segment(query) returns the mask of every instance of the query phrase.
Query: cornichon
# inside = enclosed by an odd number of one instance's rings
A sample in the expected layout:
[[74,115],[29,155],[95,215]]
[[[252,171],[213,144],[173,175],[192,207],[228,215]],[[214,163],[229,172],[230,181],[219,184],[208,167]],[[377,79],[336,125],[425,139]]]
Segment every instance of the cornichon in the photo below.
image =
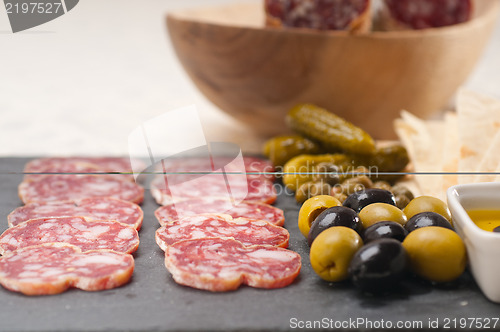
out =
[[291,129],[308,138],[319,142],[328,149],[340,150],[346,153],[365,154],[372,154],[375,150],[375,144],[373,138],[363,130],[342,118],[335,115],[320,107],[310,104],[300,104],[291,109],[286,118],[287,123]]
[[402,145],[398,144],[392,144],[384,146],[381,147],[377,147],[375,153],[371,155],[352,155],[355,164],[359,166],[374,167],[378,168],[376,170],[372,169],[372,171],[385,172],[398,172],[402,170],[406,167],[409,162],[409,159],[407,151]]
[[349,163],[349,158],[343,154],[326,154],[322,155],[301,155],[293,158],[286,163],[284,167],[284,171],[283,182],[286,187],[293,191],[295,191],[303,184],[307,182],[313,181],[314,174],[316,166],[321,163],[331,163],[335,165],[345,165]]
[[318,154],[322,151],[320,147],[317,143],[298,135],[291,135],[289,136],[280,136],[269,139],[264,145],[264,155],[269,159],[270,159],[275,166],[283,166],[288,161],[294,157],[304,154]]

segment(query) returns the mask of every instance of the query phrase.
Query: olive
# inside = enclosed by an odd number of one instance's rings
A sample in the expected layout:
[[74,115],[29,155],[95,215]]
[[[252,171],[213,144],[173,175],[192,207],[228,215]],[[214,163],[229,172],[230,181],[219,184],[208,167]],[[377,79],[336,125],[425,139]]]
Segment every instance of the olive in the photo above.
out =
[[435,226],[447,228],[453,230],[453,228],[446,218],[439,214],[434,212],[421,212],[411,217],[405,225],[405,229],[409,232],[411,232],[419,228],[431,226]]
[[408,205],[411,200],[411,199],[404,195],[395,195],[396,206],[401,209],[403,209]]
[[361,223],[359,218],[356,212],[351,209],[341,206],[335,206],[327,209],[320,213],[316,218],[312,224],[308,236],[308,241],[309,247],[319,234],[325,230],[331,227],[338,226],[344,226],[352,229],[359,233],[361,229]]
[[375,183],[374,181],[372,188],[388,190],[386,191],[392,191],[392,188],[390,184],[386,181],[376,181]]
[[360,219],[365,229],[374,224],[381,221],[391,221],[396,222],[404,226],[406,222],[406,217],[402,211],[395,206],[390,204],[384,203],[374,203],[369,205],[368,205],[361,210],[359,214]]
[[327,195],[319,195],[309,199],[305,201],[299,211],[298,222],[299,230],[307,239],[311,225],[318,215],[322,212],[328,208],[335,206],[340,206],[341,204],[337,199],[331,196]]
[[493,232],[497,232],[500,233],[500,226],[499,226],[495,228],[494,227]]
[[315,168],[315,172],[312,178],[314,182],[323,182],[327,183],[331,185],[336,185],[339,181],[339,167],[332,163],[324,162],[318,164]]
[[357,251],[362,247],[363,242],[359,234],[352,229],[342,226],[328,228],[318,236],[313,243],[310,250],[310,260],[313,270],[324,280],[332,282],[342,281],[348,278],[348,268],[352,258]]
[[295,195],[296,200],[298,203],[302,203],[308,199],[315,196],[322,195],[327,195],[331,192],[331,187],[329,184],[322,182],[307,182],[300,186]]
[[465,245],[460,237],[454,231],[442,227],[430,226],[417,229],[409,234],[403,242],[403,246],[406,250],[408,255],[411,270],[417,275],[428,280],[438,282],[448,282],[454,280],[460,276],[465,269],[467,258]]
[[358,191],[364,190],[372,187],[372,181],[365,175],[360,175],[362,176],[357,176],[344,180],[341,185],[335,187],[336,191],[342,192],[343,194],[348,195],[349,195]]
[[390,191],[393,192],[393,193],[396,197],[397,195],[406,196],[409,200],[410,201],[414,199],[414,196],[412,192],[405,186],[401,184],[395,184]]
[[404,208],[404,212],[408,219],[419,213],[424,212],[433,212],[437,213],[441,215],[445,218],[451,223],[452,223],[451,215],[446,203],[439,199],[431,196],[420,196],[411,200],[411,202]]
[[354,285],[364,291],[374,293],[378,293],[389,290],[401,280],[406,270],[408,261],[406,252],[400,241],[393,239],[378,239],[363,246],[352,258],[349,268],[349,274]]
[[335,192],[335,191],[333,187],[331,194],[334,197],[339,200],[339,202],[343,203],[347,197],[346,195],[340,192]]
[[408,233],[408,231],[400,224],[395,222],[389,221],[382,221],[377,223],[370,226],[364,230],[362,237],[365,243],[368,243],[375,240],[383,238],[390,238],[395,239],[402,242]]
[[381,189],[365,189],[367,190],[358,191],[348,196],[347,199],[343,202],[343,206],[348,207],[352,209],[358,213],[366,206],[373,203],[385,203],[390,204],[396,206],[395,196],[389,191]]

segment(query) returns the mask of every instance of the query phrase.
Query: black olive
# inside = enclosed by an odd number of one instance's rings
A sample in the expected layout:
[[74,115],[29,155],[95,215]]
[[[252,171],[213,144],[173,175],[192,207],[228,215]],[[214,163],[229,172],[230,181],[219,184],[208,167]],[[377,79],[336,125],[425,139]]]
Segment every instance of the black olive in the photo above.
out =
[[405,250],[400,241],[393,239],[378,239],[363,246],[352,258],[349,268],[349,274],[354,285],[363,291],[373,293],[381,293],[393,289],[403,277],[407,268],[408,260]]
[[494,227],[493,232],[497,232],[500,233],[500,226],[499,226],[495,228]]
[[352,209],[358,213],[366,206],[373,203],[385,203],[390,204],[396,206],[396,201],[394,196],[391,192],[387,190],[374,188],[375,189],[368,189],[355,192],[347,197],[342,206],[348,207]]
[[405,229],[409,232],[419,228],[430,226],[437,226],[446,228],[454,230],[452,226],[448,220],[441,215],[437,213],[433,212],[421,212],[411,217],[405,225]]
[[389,221],[382,221],[374,224],[365,229],[363,233],[363,239],[365,244],[372,241],[383,238],[392,238],[402,242],[408,233],[408,231],[400,224],[395,222]]
[[354,229],[355,231],[359,233],[361,229],[361,222],[356,212],[355,213],[352,209],[341,206],[335,206],[325,210],[316,217],[311,226],[308,236],[308,241],[309,247],[316,237],[323,231],[331,227],[338,226],[343,226]]

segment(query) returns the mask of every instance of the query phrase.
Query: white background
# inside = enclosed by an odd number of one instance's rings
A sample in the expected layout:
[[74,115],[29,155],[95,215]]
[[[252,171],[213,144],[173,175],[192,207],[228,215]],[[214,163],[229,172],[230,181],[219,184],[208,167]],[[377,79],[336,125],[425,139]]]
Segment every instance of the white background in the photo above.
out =
[[[233,2],[227,0],[82,0],[77,6],[67,14],[51,22],[24,32],[12,34],[5,10],[0,10],[0,156],[12,156],[86,154],[111,155],[127,155],[127,135],[143,122],[167,111],[195,103],[200,111],[207,141],[229,140],[239,144],[247,151],[259,150],[260,140],[211,104],[199,93],[184,73],[177,60],[169,42],[163,18],[168,11],[181,8]],[[500,24],[498,24],[489,46],[466,86],[500,98]]]

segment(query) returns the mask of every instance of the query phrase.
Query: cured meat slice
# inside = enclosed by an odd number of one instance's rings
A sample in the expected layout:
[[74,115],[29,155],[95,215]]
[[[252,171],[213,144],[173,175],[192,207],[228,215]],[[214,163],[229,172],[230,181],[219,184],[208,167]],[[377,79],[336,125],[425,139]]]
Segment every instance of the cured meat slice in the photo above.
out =
[[173,172],[211,172],[215,170],[221,171],[223,166],[226,173],[234,172],[247,173],[247,176],[254,178],[259,178],[263,177],[271,181],[274,181],[274,165],[268,160],[256,157],[242,157],[242,164],[239,159],[234,159],[227,157],[219,156],[215,156],[211,158],[206,157],[206,158],[197,157],[181,158],[165,159],[158,171]]
[[255,245],[268,245],[285,248],[288,247],[289,238],[289,234],[287,230],[281,227],[273,225],[266,221],[246,218],[239,218],[233,219],[230,215],[218,214],[201,214],[177,220],[174,222],[168,223],[160,228],[156,231],[156,241],[160,248],[165,251],[167,247],[179,241],[203,238],[222,237],[232,237],[246,246]]
[[407,28],[414,29],[421,29],[447,26],[465,22],[471,18],[472,10],[472,0],[385,0],[384,21],[386,30]]
[[[43,158],[32,160],[25,165],[24,171],[27,173],[103,173],[109,172],[118,173],[131,173],[132,171],[130,160],[128,158],[108,157],[53,157],[49,158]],[[124,180],[134,180],[133,174],[117,174],[116,176]],[[26,178],[40,177],[38,175],[28,174]]]
[[369,30],[371,25],[370,14],[370,0],[265,0],[265,8],[267,16],[266,24],[270,26],[278,26],[308,28],[323,30],[341,30],[360,31],[364,32]]
[[134,260],[131,255],[107,250],[95,250],[83,252],[77,247],[69,244],[61,243],[47,243],[45,244],[23,248],[0,257],[0,285],[12,291],[20,292],[26,295],[46,295],[57,294],[73,287],[88,291],[96,291],[114,288],[124,285],[130,280],[134,269]]
[[181,201],[189,198],[204,197],[210,197],[227,199],[232,198],[236,201],[246,201],[272,204],[276,199],[277,194],[272,182],[262,177],[251,177],[239,174],[230,174],[225,176],[222,174],[206,174],[202,175],[178,174],[173,175],[161,176],[155,178],[151,184],[151,193],[159,205],[165,205]]
[[120,180],[113,176],[101,175],[45,175],[33,180],[25,180],[20,184],[18,189],[21,200],[25,203],[76,200],[89,197],[112,197],[128,201],[139,204],[143,201],[144,193],[144,189],[140,186],[133,182]]
[[83,251],[102,249],[107,249],[125,253],[132,253],[136,251],[139,245],[139,238],[137,230],[130,226],[114,221],[105,220],[95,221],[88,221],[82,217],[61,217],[57,218],[43,218],[33,219],[22,223],[14,227],[8,228],[0,237],[0,254],[2,255],[20,248],[46,243],[57,242],[62,242],[71,244],[77,246]]
[[8,221],[9,227],[15,226],[23,222],[31,219],[47,217],[63,217],[82,216],[89,220],[114,220],[126,224],[140,230],[143,219],[143,210],[137,205],[130,202],[109,197],[97,197],[95,198],[86,198],[74,201],[68,201],[40,203],[32,203],[19,207],[8,215]]
[[300,272],[301,264],[300,255],[287,249],[261,245],[245,247],[239,242],[233,239],[213,238],[180,241],[166,248],[165,265],[177,283],[195,288],[213,291],[228,291],[236,289],[242,284],[258,288],[280,288],[291,284]]
[[199,157],[168,159],[163,161],[161,170],[167,174],[156,177],[151,184],[151,193],[159,204],[164,205],[195,197],[213,197],[229,199],[268,203],[275,202],[276,194],[272,181],[274,177],[271,173],[274,169],[269,161],[253,157],[247,157],[234,159],[226,157],[203,158]]
[[284,215],[283,210],[267,204],[250,202],[241,202],[235,205],[230,200],[206,197],[193,198],[163,206],[159,208],[155,211],[155,215],[162,227],[167,223],[182,218],[198,214],[207,213],[222,213],[231,215],[233,218],[244,217],[252,219],[258,219],[267,221],[275,225],[280,226],[284,226]]

